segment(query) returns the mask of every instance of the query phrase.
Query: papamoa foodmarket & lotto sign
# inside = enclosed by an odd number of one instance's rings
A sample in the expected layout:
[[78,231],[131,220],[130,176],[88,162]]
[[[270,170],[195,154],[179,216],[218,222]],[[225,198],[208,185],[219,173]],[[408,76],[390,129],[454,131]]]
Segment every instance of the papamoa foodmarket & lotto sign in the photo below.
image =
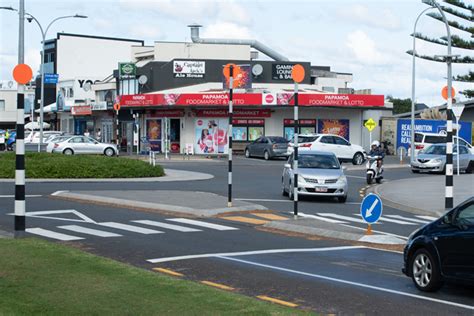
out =
[[128,62],[126,63],[119,63],[119,77],[122,78],[134,78],[136,75],[136,65],[133,63]]

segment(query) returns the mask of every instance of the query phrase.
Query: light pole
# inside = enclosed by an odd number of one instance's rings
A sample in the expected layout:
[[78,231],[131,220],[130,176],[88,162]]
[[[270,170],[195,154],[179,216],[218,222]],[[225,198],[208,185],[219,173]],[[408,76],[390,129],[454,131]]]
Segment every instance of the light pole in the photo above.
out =
[[415,138],[415,82],[415,70],[416,48],[416,30],[417,24],[419,20],[424,13],[429,10],[434,9],[433,6],[425,9],[420,13],[416,19],[414,26],[413,34],[412,63],[412,87],[411,122],[411,139],[410,162],[413,163],[415,154],[415,144],[414,146]]
[[447,129],[446,152],[446,163],[445,172],[446,176],[445,189],[445,208],[448,209],[453,207],[453,152],[452,133],[453,129],[452,118],[453,115],[452,110],[452,58],[454,57],[451,50],[452,46],[450,27],[446,17],[440,5],[434,0],[422,0],[422,2],[438,9],[442,17],[442,19],[445,24],[447,32],[447,55],[445,56],[447,65],[447,97],[448,95],[447,104]]

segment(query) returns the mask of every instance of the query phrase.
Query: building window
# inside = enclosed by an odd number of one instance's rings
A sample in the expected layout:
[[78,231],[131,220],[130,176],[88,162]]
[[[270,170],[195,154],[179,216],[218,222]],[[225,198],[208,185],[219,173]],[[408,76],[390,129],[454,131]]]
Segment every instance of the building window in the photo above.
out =
[[265,121],[262,119],[234,119],[233,122],[232,134],[233,140],[238,141],[253,141],[260,137],[264,135],[264,125]]
[[5,100],[0,100],[0,112],[6,111],[5,110]]

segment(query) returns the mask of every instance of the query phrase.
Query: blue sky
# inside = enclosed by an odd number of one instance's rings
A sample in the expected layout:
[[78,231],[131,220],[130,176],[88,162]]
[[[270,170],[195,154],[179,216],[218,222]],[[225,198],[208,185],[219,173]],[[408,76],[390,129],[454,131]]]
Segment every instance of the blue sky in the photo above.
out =
[[[217,0],[202,1],[160,0],[97,0],[69,1],[25,0],[27,11],[31,13],[45,25],[58,16],[78,13],[88,15],[89,19],[70,19],[59,21],[52,26],[48,33],[48,38],[54,37],[56,32],[62,32],[117,37],[144,39],[147,45],[152,45],[155,40],[176,41],[190,41],[189,31],[186,25],[195,22],[205,25],[201,32],[201,37],[238,38],[249,38],[256,39],[277,50],[292,60],[309,61],[314,65],[329,65],[334,71],[354,73],[354,80],[351,86],[357,89],[371,88],[375,94],[391,95],[402,98],[411,97],[411,57],[404,52],[412,47],[411,33],[416,16],[427,7],[418,0],[366,0],[354,1],[350,0],[274,1],[267,0],[247,1]],[[440,91],[446,83],[446,64],[417,60],[417,101],[433,105],[444,103]],[[15,12],[0,10],[0,80],[11,79],[11,71],[17,62],[18,32],[18,18]],[[36,24],[25,23],[25,61],[37,70],[40,61],[41,35]],[[444,25],[428,17],[421,17],[417,30],[432,37],[445,35]],[[423,54],[446,54],[446,47],[417,40],[417,51]],[[465,73],[472,65],[453,65],[453,73]],[[1,0],[0,5],[18,8],[18,0]],[[453,33],[469,40],[468,34],[452,29]],[[456,91],[465,88],[465,84],[455,83]],[[466,54],[466,50],[453,52]]]

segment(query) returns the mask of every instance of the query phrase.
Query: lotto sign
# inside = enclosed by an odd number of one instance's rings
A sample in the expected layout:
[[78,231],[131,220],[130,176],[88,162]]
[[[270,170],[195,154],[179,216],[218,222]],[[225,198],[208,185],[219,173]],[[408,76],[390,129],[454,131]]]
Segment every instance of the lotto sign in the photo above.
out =
[[368,130],[370,132],[375,129],[376,125],[377,125],[375,121],[371,118],[369,118],[364,125]]

